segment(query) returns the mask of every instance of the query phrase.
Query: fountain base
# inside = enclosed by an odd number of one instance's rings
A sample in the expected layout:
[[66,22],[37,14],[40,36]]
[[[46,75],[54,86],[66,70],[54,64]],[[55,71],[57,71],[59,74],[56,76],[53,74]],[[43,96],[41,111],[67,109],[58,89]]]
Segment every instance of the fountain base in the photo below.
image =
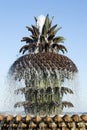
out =
[[77,130],[79,129],[83,130],[87,130],[87,116],[86,114],[82,115],[84,114],[80,115],[76,114],[72,115],[71,116],[66,114],[62,116],[61,115],[51,116],[44,116],[42,117],[38,115],[34,116],[26,115],[27,116],[15,115],[17,116],[9,115],[5,116],[5,115],[0,114],[0,130],[8,130],[6,129],[11,130],[62,130],[60,129],[68,130],[72,130],[70,129]]

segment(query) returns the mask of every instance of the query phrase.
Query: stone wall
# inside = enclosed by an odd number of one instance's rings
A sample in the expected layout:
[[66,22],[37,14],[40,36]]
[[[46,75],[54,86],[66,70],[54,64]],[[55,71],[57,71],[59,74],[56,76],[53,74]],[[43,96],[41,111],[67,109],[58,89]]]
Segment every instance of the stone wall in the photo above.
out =
[[86,114],[82,115],[75,114],[73,115],[68,115],[66,114],[62,116],[61,115],[51,116],[44,116],[42,117],[38,115],[34,116],[26,115],[27,116],[15,115],[17,116],[10,115],[6,115],[8,116],[0,114],[0,130],[87,130],[87,116]]

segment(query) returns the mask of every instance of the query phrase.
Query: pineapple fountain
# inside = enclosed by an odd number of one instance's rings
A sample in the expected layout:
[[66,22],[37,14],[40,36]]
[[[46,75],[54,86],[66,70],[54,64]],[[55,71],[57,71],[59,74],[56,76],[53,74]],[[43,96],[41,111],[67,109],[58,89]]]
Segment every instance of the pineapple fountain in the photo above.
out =
[[[25,100],[23,101],[16,102],[13,107],[19,107],[23,106],[26,116],[22,117],[21,115],[14,116],[9,114],[6,118],[4,115],[0,115],[0,128],[4,130],[5,129],[19,129],[17,130],[25,129],[25,130],[29,129],[34,129],[43,130],[47,129],[52,130],[50,129],[56,130],[56,129],[60,130],[62,129],[67,130],[71,129],[73,130],[82,128],[85,130],[87,127],[86,123],[87,121],[87,116],[85,115],[72,115],[74,116],[65,115],[61,117],[59,114],[61,114],[64,107],[75,107],[72,103],[67,101],[63,101],[63,98],[64,94],[73,94],[73,91],[69,87],[63,86],[65,81],[72,80],[77,72],[78,72],[78,70],[76,66],[71,59],[64,55],[64,53],[68,51],[67,50],[65,46],[60,43],[64,42],[65,38],[61,36],[56,36],[57,32],[61,29],[61,27],[57,27],[57,25],[52,25],[53,17],[50,19],[48,14],[45,18],[42,14],[38,19],[35,17],[36,26],[32,25],[31,27],[27,26],[26,27],[31,34],[31,35],[27,37],[23,37],[22,42],[26,42],[26,45],[23,46],[20,50],[21,51],[23,55],[16,60],[12,65],[9,70],[9,76],[11,81],[20,82],[18,83],[23,82],[23,87],[15,89],[17,94],[22,93],[24,94]],[[61,51],[63,54],[60,53]]]
[[[21,92],[24,93],[25,97],[25,101],[21,102],[21,101],[16,103],[15,106],[16,107],[24,106],[25,113],[35,114],[39,114],[41,115],[48,114],[52,115],[55,114],[59,114],[61,113],[64,106],[74,107],[73,106],[73,104],[67,101],[62,101],[63,95],[64,93],[68,93],[73,94],[73,92],[70,88],[64,87],[63,86],[65,79],[73,79],[74,75],[78,72],[76,65],[67,57],[61,54],[59,54],[61,50],[64,54],[65,50],[67,53],[67,51],[66,47],[59,43],[63,43],[65,39],[61,36],[56,36],[56,34],[61,28],[62,27],[57,28],[57,25],[52,26],[52,21],[53,17],[50,21],[48,14],[45,19],[45,17],[41,15],[38,19],[35,16],[36,26],[32,25],[31,27],[26,26],[26,27],[31,33],[32,34],[28,37],[23,37],[22,42],[26,42],[26,46],[25,44],[19,51],[26,55],[24,55],[17,59],[12,65],[10,69],[9,74],[11,78],[9,78],[15,80],[19,81],[23,80],[25,86],[21,88],[16,90],[17,94]],[[27,54],[24,53],[27,52]]]

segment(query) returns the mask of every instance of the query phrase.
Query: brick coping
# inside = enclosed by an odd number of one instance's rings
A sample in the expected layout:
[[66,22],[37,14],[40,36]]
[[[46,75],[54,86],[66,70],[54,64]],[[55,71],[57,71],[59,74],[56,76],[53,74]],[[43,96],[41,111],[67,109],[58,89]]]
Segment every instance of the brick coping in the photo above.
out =
[[18,115],[15,116],[10,114],[8,115],[6,115],[0,114],[0,128],[3,128],[0,130],[5,130],[9,128],[11,128],[13,130],[17,129],[17,130],[21,129],[19,130],[23,129],[28,130],[30,129],[39,130],[45,129],[43,130],[47,129],[45,130],[50,130],[54,128],[56,130],[62,130],[60,129],[64,128],[64,130],[70,130],[72,127],[72,130],[79,130],[77,129],[81,130],[79,129],[82,128],[82,130],[87,130],[87,114],[77,115],[79,114],[74,114],[72,115],[66,114],[62,116],[61,115],[49,116],[50,115],[44,116],[40,116],[38,115],[34,116],[28,115],[24,116]]

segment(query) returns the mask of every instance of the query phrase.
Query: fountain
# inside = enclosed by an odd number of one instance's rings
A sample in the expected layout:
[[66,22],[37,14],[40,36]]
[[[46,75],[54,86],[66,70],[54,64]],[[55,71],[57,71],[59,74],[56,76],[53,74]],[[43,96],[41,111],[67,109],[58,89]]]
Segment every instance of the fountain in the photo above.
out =
[[[78,71],[77,67],[76,66],[71,59],[70,60],[67,56],[63,55],[67,50],[65,46],[61,44],[59,44],[64,42],[65,38],[61,36],[56,36],[57,32],[61,29],[61,27],[57,27],[57,25],[52,26],[53,16],[51,20],[48,14],[45,18],[42,14],[37,20],[36,16],[35,19],[36,25],[32,25],[31,27],[27,26],[26,27],[31,34],[29,37],[23,37],[22,42],[26,42],[26,45],[23,46],[20,50],[21,51],[23,55],[16,60],[12,65],[9,70],[9,78],[11,82],[15,81],[15,83],[21,83],[24,85],[14,91],[17,94],[23,93],[24,95],[25,100],[23,101],[16,102],[14,105],[15,109],[17,107],[23,107],[25,112],[26,116],[16,115],[18,116],[8,115],[7,117],[3,115],[0,115],[0,129],[10,129],[8,130],[15,129],[19,130],[26,129],[32,130],[35,129],[42,130],[47,129],[51,129],[56,130],[58,127],[58,130],[62,129],[67,130],[71,129],[82,128],[86,129],[87,116],[85,115],[80,116],[76,115],[71,116],[67,115],[61,116],[63,108],[66,107],[74,107],[74,106],[71,102],[67,101],[63,101],[63,98],[64,94],[74,94],[73,90],[66,86],[64,86],[65,81],[73,80],[74,77]],[[63,54],[59,53],[62,52]]]
[[[25,101],[21,101],[16,103],[14,106],[17,107],[23,106],[25,111],[25,113],[36,114],[45,115],[43,114],[48,114],[52,115],[61,113],[64,106],[73,107],[73,103],[66,101],[62,101],[63,97],[63,95],[68,93],[73,94],[73,91],[69,88],[63,86],[65,80],[73,80],[74,75],[78,72],[76,65],[67,57],[61,54],[60,55],[60,51],[64,52],[67,51],[66,47],[59,43],[64,42],[64,37],[60,36],[56,37],[56,33],[61,29],[61,27],[57,28],[57,25],[52,26],[52,22],[53,18],[50,20],[48,14],[45,19],[45,17],[41,15],[38,19],[35,16],[36,26],[32,25],[32,27],[30,27],[26,26],[26,27],[31,33],[30,37],[23,37],[22,42],[26,41],[26,45],[23,46],[20,50],[23,54],[23,56],[22,56],[15,61],[12,65],[10,69],[9,74],[11,78],[9,78],[17,81],[24,82],[24,87],[22,87],[16,90],[16,94],[23,93],[25,96]],[[28,51],[26,55],[25,52]]]

